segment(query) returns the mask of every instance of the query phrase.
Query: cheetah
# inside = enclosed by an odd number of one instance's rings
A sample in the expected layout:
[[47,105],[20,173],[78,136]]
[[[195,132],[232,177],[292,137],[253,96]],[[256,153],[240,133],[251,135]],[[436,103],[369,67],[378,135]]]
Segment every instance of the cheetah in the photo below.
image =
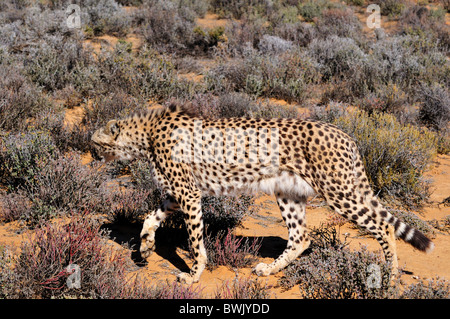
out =
[[386,260],[390,262],[393,270],[398,269],[395,238],[402,239],[421,251],[431,252],[434,245],[425,235],[395,217],[384,208],[371,189],[361,157],[352,138],[333,125],[317,121],[293,119],[232,118],[210,119],[198,116],[186,107],[173,105],[138,113],[122,120],[112,120],[93,134],[92,139],[95,152],[106,161],[117,159],[126,160],[140,158],[150,162],[154,179],[169,195],[156,211],[152,211],[145,217],[140,235],[141,240],[140,251],[143,258],[150,256],[155,249],[155,232],[167,216],[178,210],[183,211],[194,258],[190,273],[179,273],[178,280],[187,283],[198,282],[207,262],[204,240],[201,201],[202,195],[232,195],[261,192],[274,195],[288,230],[288,240],[286,249],[271,264],[259,263],[253,270],[258,276],[266,276],[277,273],[298,257],[310,244],[306,222],[305,209],[307,198],[315,194],[321,195],[333,210],[371,233],[381,245]]

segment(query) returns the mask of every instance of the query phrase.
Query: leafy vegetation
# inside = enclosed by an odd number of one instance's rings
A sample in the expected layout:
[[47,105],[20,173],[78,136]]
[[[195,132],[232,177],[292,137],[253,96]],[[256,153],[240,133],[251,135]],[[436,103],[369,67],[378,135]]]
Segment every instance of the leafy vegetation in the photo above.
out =
[[436,135],[424,128],[420,128],[410,125],[401,125],[393,115],[376,112],[371,115],[361,110],[346,110],[340,105],[333,104],[328,108],[317,109],[313,117],[336,125],[355,139],[361,154],[369,180],[374,191],[380,197],[400,202],[405,205],[410,206],[421,205],[428,197],[430,193],[429,185],[422,175],[436,153]]

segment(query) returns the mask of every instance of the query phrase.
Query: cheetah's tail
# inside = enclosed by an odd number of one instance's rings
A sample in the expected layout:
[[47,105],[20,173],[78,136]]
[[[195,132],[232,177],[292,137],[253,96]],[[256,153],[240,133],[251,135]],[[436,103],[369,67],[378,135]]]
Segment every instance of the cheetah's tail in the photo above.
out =
[[406,224],[398,218],[394,216],[382,207],[378,200],[372,200],[371,205],[374,209],[378,208],[379,214],[385,221],[394,226],[395,232],[396,237],[401,239],[410,244],[415,248],[419,250],[424,252],[429,253],[434,249],[434,243],[420,231]]
[[[415,248],[419,250],[424,252],[429,253],[434,249],[434,243],[422,233],[416,229],[406,224],[399,219],[394,216],[385,209],[381,204],[376,197],[375,198],[372,193],[365,198],[366,204],[380,217],[393,226],[395,230],[395,236],[402,239],[410,244]],[[361,157],[355,145],[353,148],[353,162],[361,161]],[[355,181],[359,181],[356,169],[354,167],[355,175]],[[364,175],[364,168],[362,168],[362,175]]]

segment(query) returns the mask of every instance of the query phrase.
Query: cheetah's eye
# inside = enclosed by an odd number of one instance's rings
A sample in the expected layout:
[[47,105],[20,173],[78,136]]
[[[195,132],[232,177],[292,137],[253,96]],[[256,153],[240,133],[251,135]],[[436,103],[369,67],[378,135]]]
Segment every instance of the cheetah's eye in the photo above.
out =
[[120,129],[118,124],[117,121],[113,120],[108,122],[105,129],[105,133],[111,134],[112,137],[115,138],[118,136]]

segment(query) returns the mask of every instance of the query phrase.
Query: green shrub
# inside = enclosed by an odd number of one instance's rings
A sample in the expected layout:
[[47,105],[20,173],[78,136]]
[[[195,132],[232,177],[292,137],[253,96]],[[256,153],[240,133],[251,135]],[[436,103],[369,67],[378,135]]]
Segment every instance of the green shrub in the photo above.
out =
[[325,110],[316,110],[313,117],[336,125],[355,139],[362,157],[370,183],[375,193],[382,198],[393,200],[409,206],[420,206],[426,201],[430,194],[430,187],[422,175],[436,153],[436,135],[428,130],[408,125],[401,125],[393,115],[374,112],[370,117],[366,112],[358,110],[349,111],[338,105],[333,105]]
[[448,80],[449,69],[450,65],[446,59],[444,54],[436,47],[436,43],[428,40],[424,36],[418,35],[404,35],[378,41],[371,47],[373,51],[371,55],[371,61],[366,75],[375,86],[378,83],[386,84],[392,82],[396,84],[403,89],[410,89],[411,94],[417,89],[416,85],[419,81],[423,81],[427,83],[438,82],[446,83]]
[[256,257],[261,246],[261,241],[245,239],[242,237],[235,236],[229,228],[227,231],[219,231],[215,236],[208,233],[205,239],[205,247],[207,252],[208,260],[207,266],[210,271],[220,265],[224,265],[233,268],[233,269],[246,267],[251,265],[256,259]]
[[210,5],[211,9],[221,17],[230,18],[240,19],[244,17],[252,14],[259,15],[267,15],[270,7],[274,3],[269,3],[263,0],[211,0]]
[[6,247],[0,244],[0,271],[2,275],[0,277],[0,298],[3,299],[14,298],[17,291],[17,278],[13,269],[13,265],[14,255],[12,251]]
[[365,0],[345,0],[345,1],[347,5],[364,6],[365,4]]
[[95,35],[112,34],[118,36],[125,36],[130,28],[130,24],[132,19],[125,9],[124,9],[117,4],[115,0],[102,0],[100,1],[89,1],[82,6],[81,7],[81,15],[82,23],[86,25],[93,30]]
[[376,0],[372,2],[379,5],[381,10],[381,14],[384,15],[392,17],[398,16],[402,13],[405,8],[405,1],[401,0]]
[[107,95],[98,96],[91,100],[93,104],[85,105],[84,110],[85,110],[82,122],[86,131],[87,131],[90,136],[95,130],[104,125],[109,121],[113,119],[123,118],[127,117],[136,112],[144,110],[144,104],[120,89]]
[[442,278],[435,278],[436,279],[427,280],[426,284],[422,279],[417,284],[412,284],[408,286],[400,297],[402,299],[450,299],[450,282]]
[[[81,160],[76,154],[69,154],[65,156],[58,155],[56,158],[49,158],[43,161],[39,160],[35,166],[25,168],[28,173],[32,172],[23,185],[12,193],[4,200],[5,208],[9,215],[25,221],[31,227],[37,226],[42,220],[49,220],[54,217],[62,215],[75,211],[82,211],[88,208],[100,212],[104,212],[104,199],[105,199],[103,186],[104,180],[102,173],[95,168],[81,165]],[[17,203],[18,200],[23,203]]]
[[246,55],[249,49],[256,49],[262,38],[266,34],[270,33],[268,29],[268,22],[266,18],[257,16],[259,17],[246,17],[239,21],[230,21],[225,28],[225,35],[227,40],[217,53],[222,56],[229,57],[241,57]]
[[278,54],[260,54],[255,50],[249,49],[244,59],[230,62],[220,65],[209,71],[205,79],[206,83],[207,89],[219,93],[232,91],[243,92],[256,97],[272,97],[281,99],[285,99],[289,102],[303,102],[308,96],[308,85],[317,82],[319,77],[317,70],[317,66],[314,61],[304,54],[296,50],[287,50],[286,52]]
[[345,38],[334,35],[324,39],[314,39],[308,47],[308,55],[314,58],[318,62],[323,81],[327,81],[332,78],[343,79],[349,77],[357,76],[357,72],[367,63],[367,56],[354,40],[350,38]]
[[[46,222],[34,232],[33,238],[29,238],[22,243],[20,253],[15,264],[14,271],[18,279],[16,283],[18,287],[17,292],[19,298],[61,298],[69,296],[77,298],[119,298],[125,289],[127,264],[124,253],[117,250],[113,253],[110,249],[106,249],[104,245],[106,239],[105,232],[100,231],[100,225],[85,216],[74,216],[67,225],[60,223],[51,224]],[[66,283],[70,273],[66,268],[70,265],[77,265],[80,272],[80,284],[78,288],[71,287]]]
[[74,86],[81,94],[88,95],[95,87],[99,81],[99,77],[92,53],[89,49],[84,48],[81,40],[74,38],[65,39],[61,36],[57,36],[44,42],[33,48],[24,63],[26,71],[33,82],[41,86],[46,90],[50,92],[63,89],[68,85]]
[[442,133],[438,133],[438,147],[437,152],[440,154],[449,154],[450,152],[450,138],[449,134]]
[[178,4],[177,1],[164,1],[159,0],[147,2],[134,13],[134,19],[139,31],[142,35],[147,43],[162,51],[175,52],[182,52],[187,53],[193,46],[195,39],[195,33],[194,33],[196,13],[187,6],[182,4]]
[[320,38],[326,38],[332,35],[335,35],[341,37],[346,37],[354,39],[359,42],[362,42],[362,35],[363,37],[361,23],[351,9],[347,8],[334,8],[332,9],[324,10],[318,20],[317,25],[317,36]]
[[27,79],[21,71],[22,67],[20,63],[2,64],[0,61],[0,129],[11,131],[20,131],[28,126],[30,119],[37,116],[39,112],[50,109],[54,110],[54,105],[48,97],[33,83]]
[[[289,265],[285,271],[285,277],[282,281],[282,285],[289,288],[298,283],[302,297],[308,299],[373,299],[386,298],[392,295],[392,291],[390,287],[390,266],[383,261],[382,257],[369,252],[364,247],[357,251],[351,251],[347,249],[340,249],[328,248],[313,250],[309,255],[302,258]],[[371,279],[371,272],[374,268],[379,269],[380,278],[379,287],[371,287],[368,283]]]
[[272,297],[270,290],[272,287],[261,281],[256,279],[248,278],[237,277],[232,280],[228,280],[223,283],[221,287],[219,287],[215,293],[214,299],[268,299]]
[[40,171],[42,167],[39,166],[58,156],[58,150],[49,133],[37,131],[32,131],[24,133],[6,135],[1,138],[0,160],[2,163],[0,170],[2,182],[11,190],[21,187],[29,187],[35,183],[35,177]]
[[279,282],[283,288],[289,289],[298,284],[302,297],[309,299],[363,299],[386,298],[394,296],[397,292],[390,284],[390,265],[386,263],[380,255],[369,252],[365,246],[353,252],[347,248],[348,243],[340,240],[339,235],[334,227],[322,227],[312,229],[311,234],[312,241],[307,255],[295,261],[284,270],[284,275]]
[[419,93],[423,102],[419,111],[419,121],[434,130],[446,132],[448,129],[448,124],[450,120],[450,93],[448,89],[436,83],[430,86],[422,86]]
[[139,190],[131,189],[131,190],[111,192],[107,198],[108,203],[104,203],[108,206],[107,213],[107,218],[110,223],[115,224],[132,224],[136,222],[142,222],[145,215],[149,210],[147,201],[152,192],[151,190]]
[[299,14],[308,22],[312,22],[314,18],[318,17],[322,14],[323,7],[320,2],[314,1],[310,1],[303,3],[299,4]]

